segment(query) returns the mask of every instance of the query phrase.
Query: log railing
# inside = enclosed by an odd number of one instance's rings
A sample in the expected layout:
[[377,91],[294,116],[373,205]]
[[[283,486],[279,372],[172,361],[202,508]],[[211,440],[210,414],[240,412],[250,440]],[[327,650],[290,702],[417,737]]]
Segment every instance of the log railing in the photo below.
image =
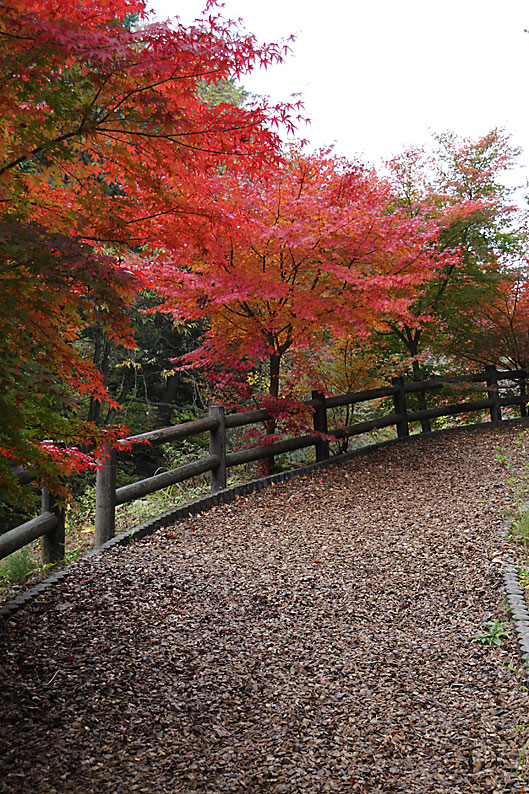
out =
[[[331,455],[329,443],[331,439],[340,440],[368,433],[372,430],[395,426],[397,438],[409,437],[411,423],[441,417],[459,415],[487,410],[490,422],[496,423],[502,421],[502,406],[519,406],[521,415],[527,416],[525,387],[526,373],[522,371],[499,371],[491,365],[482,372],[469,375],[434,379],[418,382],[406,382],[401,378],[394,378],[388,386],[328,397],[321,392],[313,391],[311,400],[304,402],[313,413],[313,432],[303,436],[226,453],[226,431],[266,421],[273,418],[264,408],[225,415],[222,406],[210,407],[208,417],[133,436],[120,442],[121,448],[109,450],[100,458],[96,480],[95,547],[114,537],[116,507],[206,472],[210,472],[210,488],[214,493],[226,488],[226,472],[228,468],[314,446],[316,461],[328,460]],[[209,455],[171,470],[116,488],[117,457],[142,444],[153,446],[176,442],[205,432],[209,433]],[[56,562],[63,557],[65,531],[64,512],[55,504],[52,496],[43,490],[42,515],[0,535],[0,559],[39,537],[43,539],[43,562]],[[406,395],[439,391],[446,385],[473,384],[486,390],[487,398],[448,404],[420,410],[410,410]],[[393,412],[344,427],[328,428],[329,409],[393,397]],[[519,383],[519,396],[500,396],[500,382]],[[28,482],[31,478],[20,469],[17,473],[21,482]]]

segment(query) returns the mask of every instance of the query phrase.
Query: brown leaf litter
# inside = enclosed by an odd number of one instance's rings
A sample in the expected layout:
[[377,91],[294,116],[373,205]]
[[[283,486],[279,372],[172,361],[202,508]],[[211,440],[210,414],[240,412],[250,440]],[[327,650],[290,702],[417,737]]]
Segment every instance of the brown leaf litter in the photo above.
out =
[[2,700],[0,791],[12,794],[130,794],[295,794],[304,792],[450,794],[526,792],[524,754],[529,741],[529,701],[514,640],[492,650],[474,639],[503,601],[500,562],[505,553],[502,511],[510,507],[504,472],[496,460],[494,446],[510,444],[520,430],[504,427],[388,447],[338,467],[320,470],[185,520],[151,537],[79,563],[63,581],[9,621],[0,640]]

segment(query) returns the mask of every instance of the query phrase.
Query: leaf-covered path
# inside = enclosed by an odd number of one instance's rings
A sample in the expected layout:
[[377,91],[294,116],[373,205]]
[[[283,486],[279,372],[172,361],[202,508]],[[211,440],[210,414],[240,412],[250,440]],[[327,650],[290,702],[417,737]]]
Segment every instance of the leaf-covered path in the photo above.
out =
[[508,506],[504,471],[496,462],[494,446],[511,444],[520,429],[505,427],[396,445],[218,507],[142,541],[81,563],[65,581],[8,622],[0,639],[2,700],[0,792],[28,794],[156,793],[173,794],[286,794],[326,792],[437,794],[524,792],[523,750],[529,738],[529,698],[520,675],[514,640],[498,649],[485,648],[473,639],[503,600],[499,558],[504,557],[501,510]]

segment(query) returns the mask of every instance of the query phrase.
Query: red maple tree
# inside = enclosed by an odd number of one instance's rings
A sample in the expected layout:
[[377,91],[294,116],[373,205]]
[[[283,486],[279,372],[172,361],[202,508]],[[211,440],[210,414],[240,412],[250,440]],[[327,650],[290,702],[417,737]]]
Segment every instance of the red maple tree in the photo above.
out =
[[13,460],[29,466],[52,487],[57,486],[57,466],[39,440],[50,436],[65,447],[95,439],[96,429],[81,422],[74,407],[85,390],[108,400],[98,370],[79,356],[75,343],[81,328],[95,318],[121,344],[132,345],[127,314],[134,293],[149,281],[149,250],[194,236],[195,219],[209,216],[216,208],[206,190],[208,176],[221,168],[252,173],[276,156],[279,142],[270,124],[289,121],[288,108],[258,105],[241,109],[227,104],[212,107],[198,98],[197,81],[213,82],[238,76],[256,65],[281,59],[284,49],[275,45],[259,47],[254,37],[222,19],[211,6],[210,15],[187,28],[179,24],[149,24],[145,3],[140,0],[99,0],[88,5],[68,0],[8,0],[3,4],[0,26],[3,59],[0,98],[3,128],[0,144],[0,297],[6,309],[0,318],[0,392],[4,408],[0,416],[0,465],[4,478],[13,485],[8,464]]
[[201,367],[217,385],[234,387],[233,375],[237,376],[239,397],[248,399],[252,388],[247,374],[266,362],[268,371],[267,405],[281,396],[281,361],[288,355],[290,376],[296,365],[306,369],[312,351],[342,338],[361,337],[387,325],[389,319],[405,321],[418,284],[422,285],[439,267],[458,255],[450,251],[436,252],[435,244],[440,228],[425,212],[412,217],[396,205],[391,209],[392,190],[371,171],[325,152],[307,156],[295,151],[286,156],[279,167],[253,179],[231,173],[211,178],[211,192],[219,197],[220,219],[207,220],[195,245],[183,248],[178,259],[160,263],[159,283],[166,297],[166,308],[179,318],[194,319],[207,318],[208,327],[203,346],[180,360],[180,366]]

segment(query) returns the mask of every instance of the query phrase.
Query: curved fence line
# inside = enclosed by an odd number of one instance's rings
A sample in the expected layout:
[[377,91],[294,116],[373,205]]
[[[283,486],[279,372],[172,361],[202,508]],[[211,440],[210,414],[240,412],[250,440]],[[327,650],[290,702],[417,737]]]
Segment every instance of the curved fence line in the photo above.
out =
[[[462,376],[431,379],[427,381],[405,383],[402,378],[393,378],[391,385],[341,395],[327,396],[316,390],[305,404],[313,413],[313,432],[306,435],[226,453],[226,431],[274,419],[264,408],[225,415],[222,406],[211,406],[207,417],[123,439],[118,448],[107,450],[100,460],[96,479],[95,540],[96,548],[110,541],[115,535],[115,507],[206,472],[210,472],[210,490],[213,495],[226,489],[226,472],[228,468],[314,446],[316,463],[331,459],[330,441],[362,435],[377,429],[394,426],[398,440],[410,436],[410,423],[421,422],[422,432],[430,432],[429,419],[467,414],[488,410],[490,423],[502,422],[502,406],[519,406],[521,416],[527,416],[525,389],[526,372],[519,370],[499,371],[493,366],[487,366],[484,371]],[[182,440],[205,432],[209,433],[209,455],[166,472],[116,488],[117,456],[130,454],[131,448],[143,444],[155,446]],[[56,562],[64,557],[65,513],[54,503],[53,496],[43,490],[42,515],[0,536],[0,559],[39,537],[43,538],[43,562]],[[424,401],[426,393],[441,390],[445,385],[482,384],[487,399],[473,400],[409,411],[408,396],[419,393]],[[392,397],[393,412],[346,426],[328,428],[329,410]],[[500,382],[519,383],[520,395],[500,396]],[[27,472],[18,470],[20,481],[28,482],[30,478]],[[469,421],[466,426],[482,424]]]

